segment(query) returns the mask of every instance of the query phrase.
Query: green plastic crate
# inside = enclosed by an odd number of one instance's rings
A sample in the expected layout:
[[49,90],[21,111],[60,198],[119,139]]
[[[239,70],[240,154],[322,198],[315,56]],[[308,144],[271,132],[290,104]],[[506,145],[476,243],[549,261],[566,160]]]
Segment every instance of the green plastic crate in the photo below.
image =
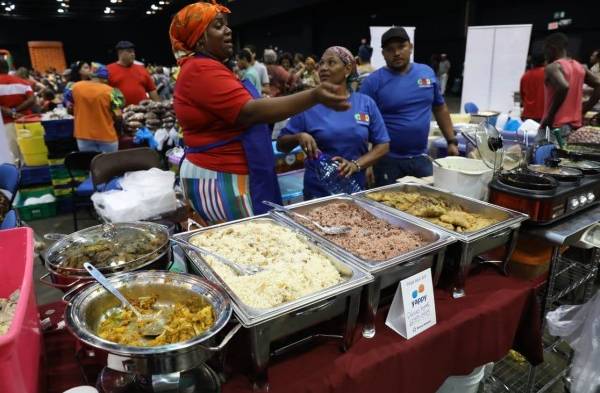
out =
[[[51,178],[59,180],[66,179],[71,179],[68,171],[64,165],[51,165],[50,170]],[[85,179],[88,175],[88,172],[79,170],[73,170],[73,174],[75,178],[82,177]]]
[[28,197],[40,197],[46,194],[53,194],[53,190],[52,187],[41,187],[43,188],[21,189],[16,196],[15,205],[19,214],[20,219],[26,221],[47,218],[56,216],[56,202],[52,202],[41,204],[25,206],[23,204]]

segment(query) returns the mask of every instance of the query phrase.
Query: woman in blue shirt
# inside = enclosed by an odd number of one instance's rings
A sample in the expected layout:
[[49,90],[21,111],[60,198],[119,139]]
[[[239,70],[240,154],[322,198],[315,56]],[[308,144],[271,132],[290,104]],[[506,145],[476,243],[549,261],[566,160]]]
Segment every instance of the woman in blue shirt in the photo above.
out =
[[[325,81],[341,86],[349,96],[350,109],[339,113],[322,105],[317,105],[293,117],[282,131],[278,139],[277,146],[280,151],[287,152],[300,145],[310,159],[315,158],[320,151],[330,156],[339,163],[340,174],[347,177],[354,176],[363,189],[366,185],[365,170],[370,167],[388,152],[390,139],[381,115],[375,103],[369,96],[350,91],[349,82],[356,73],[356,64],[353,56],[346,48],[335,46],[325,51],[319,63],[319,76],[321,82]],[[326,188],[320,183],[312,166],[306,168],[304,180],[304,196],[306,200],[330,195]]]

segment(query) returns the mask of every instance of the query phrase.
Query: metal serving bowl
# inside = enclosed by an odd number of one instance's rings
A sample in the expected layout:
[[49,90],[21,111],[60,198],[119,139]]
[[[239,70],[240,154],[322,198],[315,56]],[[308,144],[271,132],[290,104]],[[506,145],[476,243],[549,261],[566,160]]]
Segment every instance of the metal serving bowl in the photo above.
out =
[[120,306],[120,302],[96,282],[81,290],[66,294],[63,299],[68,302],[65,313],[65,322],[71,333],[84,343],[117,356],[118,361],[109,363],[109,367],[119,371],[145,375],[174,373],[192,369],[207,361],[214,353],[220,351],[239,329],[242,325],[237,325],[226,335],[218,346],[212,346],[216,340],[215,335],[223,329],[230,319],[232,311],[228,297],[222,289],[207,281],[193,275],[155,271],[146,271],[120,274],[109,278],[110,282],[128,297],[158,295],[157,306],[188,300],[192,297],[201,298],[213,307],[215,319],[214,325],[202,334],[189,340],[177,343],[152,347],[127,346],[108,341],[99,337],[96,332],[102,320],[111,309]]
[[139,255],[136,259],[114,266],[96,266],[102,273],[108,276],[118,273],[127,272],[144,269],[166,269],[170,260],[169,232],[166,226],[149,222],[133,222],[129,223],[104,224],[92,227],[67,235],[51,234],[49,238],[58,241],[49,248],[44,259],[48,273],[40,278],[41,283],[64,290],[68,290],[77,284],[93,280],[82,266],[78,268],[65,266],[65,260],[68,250],[73,247],[88,246],[93,245],[100,240],[112,243],[115,250],[123,249],[129,243],[138,239],[144,240],[150,237],[161,239],[159,243],[155,249],[144,255]]

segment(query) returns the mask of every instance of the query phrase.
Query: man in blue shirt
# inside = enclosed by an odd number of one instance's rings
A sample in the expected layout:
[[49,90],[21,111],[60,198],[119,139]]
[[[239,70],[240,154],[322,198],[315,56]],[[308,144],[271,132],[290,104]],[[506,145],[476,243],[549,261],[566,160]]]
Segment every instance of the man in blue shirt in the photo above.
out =
[[432,166],[426,155],[432,110],[439,127],[448,143],[448,155],[458,155],[458,145],[448,110],[443,97],[434,71],[427,65],[410,62],[413,46],[405,29],[394,26],[382,35],[382,53],[387,65],[370,74],[362,83],[360,91],[374,99],[382,115],[391,140],[389,153],[374,166],[375,182],[377,186],[381,186],[394,183],[396,179],[406,176],[424,177],[432,175]]

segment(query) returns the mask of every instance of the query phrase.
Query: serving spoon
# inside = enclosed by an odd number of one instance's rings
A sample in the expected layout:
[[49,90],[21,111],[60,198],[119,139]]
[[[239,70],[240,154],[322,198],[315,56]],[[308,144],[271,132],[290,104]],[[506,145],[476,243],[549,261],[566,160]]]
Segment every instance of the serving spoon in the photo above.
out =
[[87,272],[109,292],[117,298],[121,302],[122,306],[131,309],[134,313],[138,322],[144,322],[143,326],[139,330],[143,336],[152,337],[156,337],[161,335],[166,329],[166,321],[161,310],[156,313],[148,314],[143,314],[127,300],[123,294],[111,284],[109,280],[96,268],[87,261],[83,265]]
[[308,217],[293,211],[285,207],[275,203],[268,201],[263,201],[263,205],[264,204],[284,213],[294,216],[311,223],[317,228],[324,233],[330,235],[338,235],[350,232],[352,228],[345,226],[323,226]]
[[264,270],[260,267],[251,265],[242,265],[232,261],[215,253],[202,248],[198,247],[187,242],[177,238],[171,237],[171,241],[181,246],[190,250],[195,251],[202,255],[207,255],[212,257],[216,259],[220,262],[234,270],[238,275],[247,276],[256,274]]

